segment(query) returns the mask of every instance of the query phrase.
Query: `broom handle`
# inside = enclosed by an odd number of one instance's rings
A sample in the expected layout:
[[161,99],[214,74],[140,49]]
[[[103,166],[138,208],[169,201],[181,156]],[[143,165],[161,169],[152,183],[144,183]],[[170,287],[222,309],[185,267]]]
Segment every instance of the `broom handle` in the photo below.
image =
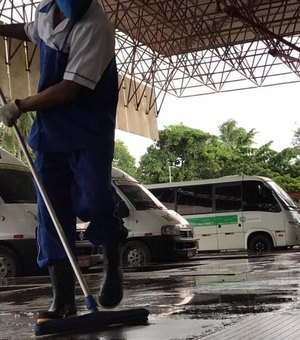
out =
[[51,204],[45,189],[39,177],[30,155],[27,147],[22,137],[18,127],[15,123],[13,129],[18,140],[32,174],[48,211],[54,225],[61,241],[66,252],[69,260],[82,290],[85,297],[90,296],[89,290],[80,269],[75,257],[68,243],[67,239],[60,223],[53,208],[52,204]]

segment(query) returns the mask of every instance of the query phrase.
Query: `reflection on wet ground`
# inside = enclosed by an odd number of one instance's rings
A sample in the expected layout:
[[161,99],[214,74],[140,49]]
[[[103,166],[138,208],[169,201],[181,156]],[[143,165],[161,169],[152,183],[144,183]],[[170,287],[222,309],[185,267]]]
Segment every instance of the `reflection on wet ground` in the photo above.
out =
[[[292,311],[298,308],[299,302],[300,252],[278,252],[273,255],[252,257],[242,256],[204,258],[200,256],[188,262],[156,267],[152,266],[145,271],[137,270],[126,271],[124,283],[125,295],[121,308],[145,307],[150,310],[149,326],[143,327],[132,327],[108,329],[94,334],[79,334],[68,337],[54,337],[58,339],[144,339],[199,339],[203,336],[214,332],[248,315],[263,313],[278,313],[284,311]],[[9,279],[0,281],[0,296],[1,302],[0,319],[1,339],[28,339],[33,337],[33,325],[37,312],[46,308],[50,305],[51,288],[48,277],[34,277]],[[93,273],[85,276],[92,293],[96,296],[103,273]],[[78,286],[76,294],[79,309],[81,313],[87,312]]]

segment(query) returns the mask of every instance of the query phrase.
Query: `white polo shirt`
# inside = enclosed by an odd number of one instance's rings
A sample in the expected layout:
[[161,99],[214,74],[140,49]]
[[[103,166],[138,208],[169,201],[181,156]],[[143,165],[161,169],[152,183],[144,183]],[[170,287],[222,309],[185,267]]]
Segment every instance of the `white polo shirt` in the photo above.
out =
[[[30,40],[37,43],[41,38],[47,46],[56,50],[62,50],[69,55],[68,62],[63,79],[73,81],[90,89],[93,90],[113,57],[115,52],[115,34],[114,29],[108,20],[103,10],[96,0],[93,0],[89,8],[83,17],[72,28],[72,24],[68,18],[62,21],[57,27],[53,28],[53,15],[56,4],[53,0],[42,0],[36,11],[35,17],[35,21],[25,24],[25,31]],[[63,49],[64,42],[71,28],[71,32]]]

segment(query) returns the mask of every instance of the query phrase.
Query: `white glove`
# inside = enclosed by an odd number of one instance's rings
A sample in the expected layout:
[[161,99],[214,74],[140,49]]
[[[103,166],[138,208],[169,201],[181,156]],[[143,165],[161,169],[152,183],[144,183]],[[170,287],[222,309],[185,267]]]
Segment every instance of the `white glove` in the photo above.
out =
[[0,108],[0,117],[4,124],[9,127],[12,127],[17,120],[21,115],[22,113],[17,105],[15,100],[12,100]]

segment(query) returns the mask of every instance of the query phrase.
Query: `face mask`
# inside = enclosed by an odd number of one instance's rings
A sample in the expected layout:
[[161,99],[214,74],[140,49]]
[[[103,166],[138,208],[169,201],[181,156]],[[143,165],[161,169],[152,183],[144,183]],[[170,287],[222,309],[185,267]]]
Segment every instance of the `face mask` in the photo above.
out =
[[57,5],[62,13],[74,23],[81,19],[82,17],[86,12],[90,5],[92,1],[93,0],[55,0]]

